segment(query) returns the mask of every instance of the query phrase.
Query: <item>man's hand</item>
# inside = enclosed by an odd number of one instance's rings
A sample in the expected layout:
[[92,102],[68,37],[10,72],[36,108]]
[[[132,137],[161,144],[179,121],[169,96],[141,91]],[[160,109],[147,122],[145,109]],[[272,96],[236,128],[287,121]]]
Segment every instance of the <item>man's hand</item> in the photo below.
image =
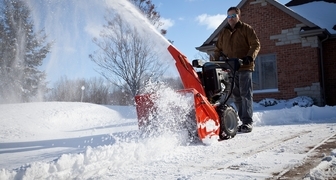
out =
[[253,60],[254,59],[250,56],[247,56],[243,58],[243,64],[245,65],[249,65]]

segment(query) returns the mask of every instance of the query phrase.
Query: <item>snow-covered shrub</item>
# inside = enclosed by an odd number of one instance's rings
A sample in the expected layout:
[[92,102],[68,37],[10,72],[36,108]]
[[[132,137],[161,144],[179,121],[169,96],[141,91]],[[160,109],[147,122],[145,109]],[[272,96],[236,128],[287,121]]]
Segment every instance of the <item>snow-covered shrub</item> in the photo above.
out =
[[265,106],[263,107],[273,106],[277,104],[278,104],[278,100],[271,98],[266,98],[262,100],[258,103],[263,106]]
[[265,107],[272,106],[274,106],[282,102],[283,101],[285,102],[287,106],[286,107],[294,106],[305,107],[309,107],[313,105],[314,103],[313,99],[307,96],[300,96],[295,98],[287,100],[279,100],[271,98],[266,98],[260,101],[258,104]]
[[313,105],[314,103],[313,99],[307,96],[301,96],[288,100],[288,103],[286,104],[292,104],[292,106],[307,107],[309,107]]

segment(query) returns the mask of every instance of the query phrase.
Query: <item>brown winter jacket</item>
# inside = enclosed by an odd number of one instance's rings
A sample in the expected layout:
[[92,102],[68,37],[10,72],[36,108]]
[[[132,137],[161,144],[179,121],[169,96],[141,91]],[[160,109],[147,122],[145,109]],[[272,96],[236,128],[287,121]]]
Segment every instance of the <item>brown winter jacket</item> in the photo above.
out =
[[243,22],[238,21],[233,30],[229,24],[221,31],[218,37],[215,48],[214,55],[215,60],[218,60],[220,56],[220,52],[223,52],[227,57],[232,58],[243,58],[247,56],[252,56],[253,62],[248,65],[242,65],[239,70],[240,71],[245,70],[249,70],[254,71],[255,64],[254,61],[260,49],[260,43],[258,38],[253,28],[249,25]]

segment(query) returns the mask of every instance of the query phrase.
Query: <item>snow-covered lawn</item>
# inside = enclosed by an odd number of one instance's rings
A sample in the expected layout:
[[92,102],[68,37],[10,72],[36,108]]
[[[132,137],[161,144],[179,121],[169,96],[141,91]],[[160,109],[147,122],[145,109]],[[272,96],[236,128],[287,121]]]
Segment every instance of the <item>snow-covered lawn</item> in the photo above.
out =
[[279,101],[278,105],[266,107],[256,104],[254,114],[255,126],[252,133],[244,134],[237,134],[235,138],[208,145],[188,143],[183,132],[165,133],[155,137],[139,138],[136,113],[135,107],[109,106],[96,105],[87,103],[53,102],[0,105],[0,179],[4,180],[9,179],[255,179],[280,178],[330,178],[336,176],[336,149],[335,145],[336,123],[336,107],[304,107],[292,106],[290,101]]

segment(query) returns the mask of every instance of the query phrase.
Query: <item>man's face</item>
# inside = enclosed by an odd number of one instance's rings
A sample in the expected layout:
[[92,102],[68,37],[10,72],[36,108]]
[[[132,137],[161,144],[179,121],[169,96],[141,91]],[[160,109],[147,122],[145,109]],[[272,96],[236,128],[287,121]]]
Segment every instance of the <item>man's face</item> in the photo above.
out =
[[235,24],[239,21],[239,16],[236,12],[235,10],[231,10],[229,11],[228,12],[228,17],[227,15],[228,22],[232,28],[233,26],[234,28]]

